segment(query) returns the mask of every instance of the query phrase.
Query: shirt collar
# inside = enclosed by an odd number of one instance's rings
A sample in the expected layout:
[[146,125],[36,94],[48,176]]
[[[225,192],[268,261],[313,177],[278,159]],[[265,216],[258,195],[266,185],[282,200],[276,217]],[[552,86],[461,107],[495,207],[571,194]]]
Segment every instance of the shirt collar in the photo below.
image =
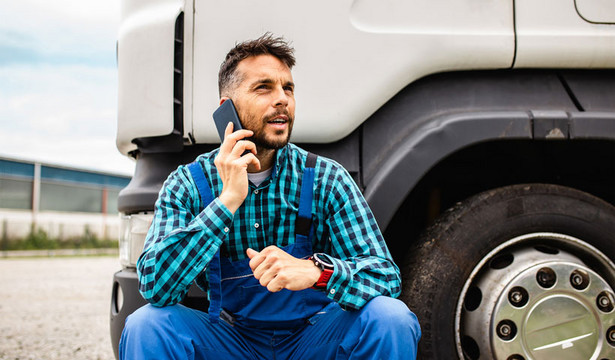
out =
[[288,149],[290,145],[288,144],[276,151],[276,157],[272,174],[271,175],[272,180],[277,178],[278,174],[284,163],[285,162],[288,155]]

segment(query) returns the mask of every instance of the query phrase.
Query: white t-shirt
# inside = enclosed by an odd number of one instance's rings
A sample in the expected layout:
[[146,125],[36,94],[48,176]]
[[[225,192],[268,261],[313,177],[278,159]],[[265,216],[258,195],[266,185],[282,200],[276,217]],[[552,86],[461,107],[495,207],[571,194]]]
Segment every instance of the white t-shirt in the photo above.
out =
[[273,168],[274,167],[272,167],[267,170],[256,173],[248,173],[248,178],[250,182],[251,182],[258,187],[262,183],[269,177],[272,172]]

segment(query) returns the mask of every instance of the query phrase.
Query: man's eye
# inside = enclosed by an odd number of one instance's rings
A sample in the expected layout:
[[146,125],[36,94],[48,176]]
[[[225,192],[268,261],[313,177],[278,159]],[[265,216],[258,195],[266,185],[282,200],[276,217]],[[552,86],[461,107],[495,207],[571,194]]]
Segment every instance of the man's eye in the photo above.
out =
[[284,90],[287,92],[293,93],[294,92],[294,88],[292,87],[284,87]]
[[260,85],[256,87],[256,90],[264,90],[268,88],[268,86],[263,84],[264,85]]

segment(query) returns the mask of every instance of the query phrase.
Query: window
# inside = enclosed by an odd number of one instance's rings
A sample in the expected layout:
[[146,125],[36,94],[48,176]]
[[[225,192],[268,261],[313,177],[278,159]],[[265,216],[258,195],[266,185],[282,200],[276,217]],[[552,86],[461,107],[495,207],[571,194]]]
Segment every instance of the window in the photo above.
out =
[[41,182],[40,211],[57,211],[80,212],[100,213],[102,210],[102,189],[91,188],[78,186],[45,182]]
[[21,180],[0,178],[0,208],[11,209],[31,209],[32,201],[32,188],[33,184],[31,180]]
[[107,189],[107,214],[117,214],[118,212],[118,198],[120,190],[118,189]]

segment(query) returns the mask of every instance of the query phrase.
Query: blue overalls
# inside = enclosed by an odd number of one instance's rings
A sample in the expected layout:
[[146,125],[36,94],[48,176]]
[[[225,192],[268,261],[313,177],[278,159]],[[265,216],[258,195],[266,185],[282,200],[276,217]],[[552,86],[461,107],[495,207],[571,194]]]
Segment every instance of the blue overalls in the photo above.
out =
[[[120,359],[353,359],[415,359],[420,330],[416,316],[399,300],[382,296],[373,299],[359,311],[344,311],[323,292],[311,289],[299,291],[284,290],[274,293],[270,292],[254,278],[248,258],[233,262],[218,251],[208,266],[210,305],[208,314],[179,305],[157,308],[147,304],[128,318],[120,343]],[[282,249],[296,258],[306,258],[313,254],[312,244],[313,230],[311,226],[315,155],[309,153],[303,176],[298,217],[296,223],[296,242]],[[192,163],[188,167],[197,186],[204,206],[213,200],[213,194],[198,163]]]
[[[238,321],[245,325],[277,327],[291,327],[304,324],[306,318],[316,313],[332,301],[322,292],[309,289],[298,291],[291,291],[286,289],[273,293],[262,286],[254,276],[249,264],[249,258],[233,262],[227,257],[221,257],[219,250],[209,264],[209,278],[210,300],[209,314],[212,322],[216,322],[222,313],[222,318],[232,323]],[[307,258],[314,253],[312,249],[313,230],[311,224],[312,215],[311,211],[313,194],[314,168],[317,157],[309,152],[304,172],[300,196],[295,242],[281,249],[297,258]],[[188,168],[196,184],[204,207],[213,200],[213,194],[204,175],[203,171],[198,163],[190,163]]]

